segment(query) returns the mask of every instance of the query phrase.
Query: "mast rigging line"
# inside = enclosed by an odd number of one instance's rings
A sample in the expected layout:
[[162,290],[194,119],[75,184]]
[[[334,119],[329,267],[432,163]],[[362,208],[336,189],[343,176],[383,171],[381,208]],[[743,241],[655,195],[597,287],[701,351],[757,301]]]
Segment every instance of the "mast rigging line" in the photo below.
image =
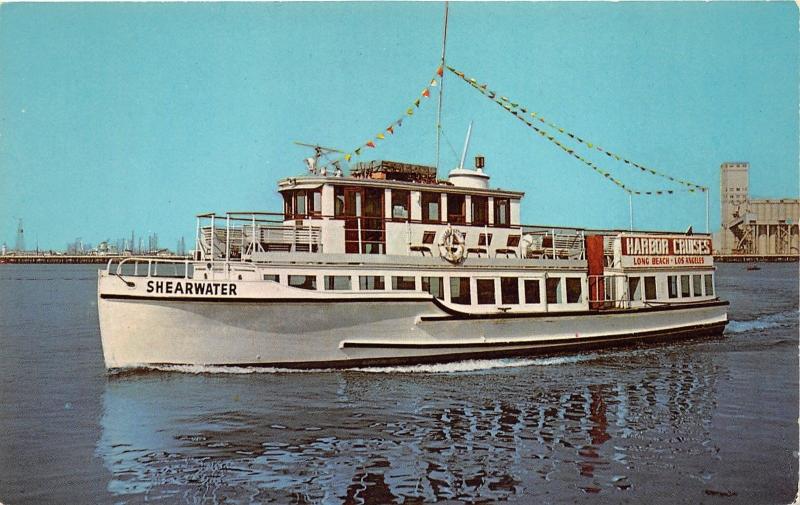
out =
[[[697,191],[706,193],[709,188],[698,184],[671,176],[629,160],[588,141],[573,133],[551,122],[535,112],[531,112],[515,103],[505,96],[499,96],[485,84],[479,85],[477,80],[469,77],[451,66],[446,66],[446,68],[488,98],[522,121],[528,126],[567,153],[585,164],[609,180],[629,194],[646,195],[652,195],[673,194],[682,190],[637,191],[631,188],[576,152],[555,139],[555,135],[561,134],[572,138],[590,149],[594,148],[607,156],[639,169],[643,172],[663,178],[686,187],[686,191],[693,193]],[[536,126],[528,120],[527,115],[554,129],[559,133],[553,134]]]
[[[440,162],[440,152],[441,122],[441,117],[443,97],[444,81],[444,75],[443,71],[438,74],[440,78],[439,86],[440,85],[439,91],[436,120],[436,152],[435,167],[437,174]],[[445,7],[443,33],[442,50],[441,60],[439,70],[445,68],[447,31],[448,21],[449,5],[447,1],[445,1]]]

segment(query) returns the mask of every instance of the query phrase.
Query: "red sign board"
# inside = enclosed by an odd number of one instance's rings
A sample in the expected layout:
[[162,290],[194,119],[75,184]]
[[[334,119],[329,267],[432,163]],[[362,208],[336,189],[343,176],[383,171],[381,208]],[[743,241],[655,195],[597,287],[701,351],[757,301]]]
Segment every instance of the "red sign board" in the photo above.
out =
[[712,243],[710,238],[685,236],[625,236],[621,236],[622,256],[622,267],[675,267],[709,266],[713,263],[712,256]]

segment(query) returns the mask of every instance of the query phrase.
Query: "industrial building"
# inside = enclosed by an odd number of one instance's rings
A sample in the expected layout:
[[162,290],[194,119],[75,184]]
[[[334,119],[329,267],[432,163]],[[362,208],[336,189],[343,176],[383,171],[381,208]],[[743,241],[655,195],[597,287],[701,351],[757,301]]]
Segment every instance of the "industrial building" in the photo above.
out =
[[785,256],[798,255],[800,251],[800,232],[797,225],[800,220],[800,199],[794,198],[768,199],[751,199],[749,192],[749,162],[725,162],[720,167],[721,227],[715,241],[716,252],[723,255],[736,254],[759,256]]

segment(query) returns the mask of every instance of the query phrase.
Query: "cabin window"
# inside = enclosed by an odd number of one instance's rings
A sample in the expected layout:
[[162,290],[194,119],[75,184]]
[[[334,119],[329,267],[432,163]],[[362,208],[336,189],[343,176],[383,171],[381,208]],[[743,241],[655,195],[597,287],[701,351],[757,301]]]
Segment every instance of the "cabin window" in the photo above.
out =
[[277,274],[263,274],[263,280],[279,283],[279,275]]
[[352,290],[351,278],[350,276],[324,276],[324,280],[325,290]]
[[616,301],[616,293],[617,287],[616,278],[612,276],[603,276],[604,288],[604,301]]
[[416,284],[414,276],[392,276],[392,290],[416,290]]
[[518,278],[509,278],[505,277],[500,279],[501,287],[501,298],[502,304],[519,304],[519,299]]
[[690,275],[681,275],[681,297],[691,297],[690,286]]
[[337,217],[343,216],[345,213],[345,194],[344,187],[339,186],[335,186],[334,193],[334,216]]
[[473,225],[488,225],[488,197],[484,196],[477,196],[473,195],[471,198],[472,222]]
[[495,281],[492,279],[477,279],[476,283],[478,304],[487,305],[495,305]]
[[425,223],[439,223],[441,220],[441,196],[439,193],[421,192],[422,221]]
[[702,290],[703,286],[702,277],[701,275],[693,275],[692,278],[693,296],[702,296],[703,294]]
[[447,202],[447,213],[448,222],[454,224],[462,224],[466,223],[466,206],[465,195],[455,194],[446,194]]
[[392,206],[391,204],[392,212],[392,219],[403,220],[409,219],[410,213],[410,191],[391,189]]
[[657,298],[656,281],[655,276],[644,276],[645,294],[645,300],[653,300]]
[[494,198],[494,226],[510,226],[510,203],[509,199],[505,198]]
[[302,289],[313,290],[317,290],[316,281],[316,276],[310,275],[288,275],[288,282],[289,286],[290,286]]
[[708,296],[713,296],[714,292],[713,279],[711,274],[706,274],[704,275],[705,287],[705,295]]
[[568,277],[566,280],[566,285],[567,303],[582,303],[582,285],[581,278]]
[[384,290],[385,286],[384,277],[382,276],[359,276],[359,285],[361,290]]
[[642,296],[641,277],[628,277],[628,292],[630,301],[642,301]]
[[471,304],[470,279],[469,277],[452,277],[450,280],[450,298],[452,303],[467,305]]
[[668,292],[668,298],[678,298],[678,277],[674,275],[667,276]]
[[524,279],[524,284],[525,304],[537,304],[541,303],[540,288],[540,281],[537,279]]
[[563,302],[561,291],[561,279],[558,277],[546,278],[546,295],[548,304],[559,304]]
[[444,298],[444,286],[442,277],[422,277],[422,290],[429,293],[438,299],[443,300]]

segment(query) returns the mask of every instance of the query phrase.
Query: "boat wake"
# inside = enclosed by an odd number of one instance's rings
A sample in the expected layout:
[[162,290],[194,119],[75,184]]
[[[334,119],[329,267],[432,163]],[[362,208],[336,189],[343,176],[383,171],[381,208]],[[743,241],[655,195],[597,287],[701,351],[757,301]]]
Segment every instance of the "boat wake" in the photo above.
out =
[[591,354],[530,359],[521,358],[473,360],[435,364],[427,364],[400,366],[370,367],[360,367],[337,369],[298,369],[271,367],[247,367],[225,366],[187,365],[170,365],[146,366],[138,369],[144,371],[151,371],[172,372],[192,374],[271,374],[294,373],[318,373],[351,372],[399,374],[421,373],[426,374],[446,374],[478,372],[499,369],[539,366],[566,365],[594,359],[597,355]]
[[732,320],[728,323],[725,333],[738,333],[761,330],[779,327],[785,327],[797,322],[799,312],[793,310],[783,312],[764,315],[755,319],[742,321]]

